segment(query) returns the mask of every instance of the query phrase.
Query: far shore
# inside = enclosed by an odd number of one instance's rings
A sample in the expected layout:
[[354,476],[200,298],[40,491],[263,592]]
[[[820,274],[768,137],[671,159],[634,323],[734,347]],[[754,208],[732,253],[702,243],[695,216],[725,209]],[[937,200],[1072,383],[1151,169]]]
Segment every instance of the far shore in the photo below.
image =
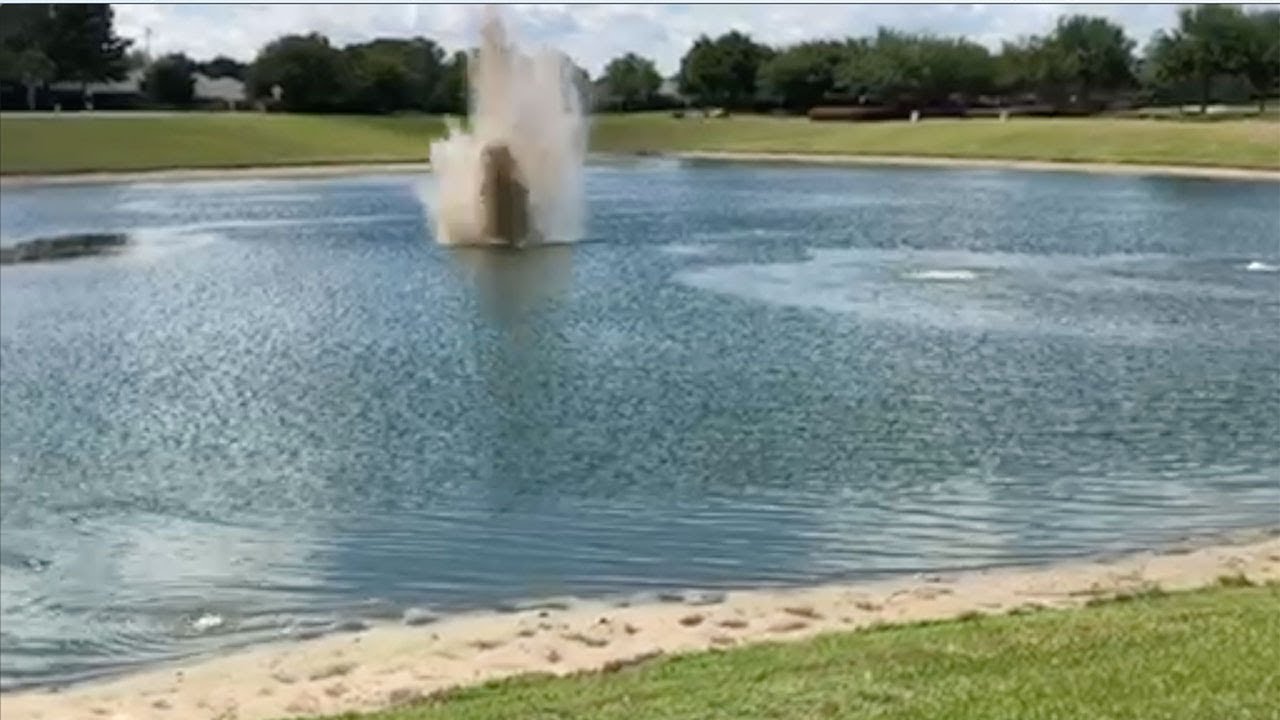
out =
[[[1048,172],[1072,172],[1096,174],[1280,182],[1280,170],[1211,166],[1025,160],[993,158],[963,158],[923,156],[763,152],[688,151],[684,152],[594,153],[590,159],[628,158],[650,158],[751,163],[776,163],[878,167],[905,167],[951,169],[980,169]],[[377,163],[337,163],[232,167],[182,168],[136,171],[97,171],[42,174],[0,174],[0,187],[79,185],[131,182],[179,182],[209,180],[319,178],[361,175],[430,172],[430,164],[421,160]]]
[[1067,609],[1110,598],[1198,588],[1220,582],[1280,582],[1280,533],[1275,529],[1236,535],[1212,545],[1186,544],[1118,557],[1072,561],[1043,566],[1000,568],[791,589],[767,589],[687,594],[673,601],[544,603],[509,613],[474,613],[408,625],[383,625],[361,632],[253,648],[223,656],[58,690],[37,690],[0,694],[0,714],[7,720],[102,718],[234,718],[248,720],[375,710],[408,702],[451,688],[534,672],[562,675],[622,667],[656,657],[770,641],[785,641],[880,625],[1042,609]]

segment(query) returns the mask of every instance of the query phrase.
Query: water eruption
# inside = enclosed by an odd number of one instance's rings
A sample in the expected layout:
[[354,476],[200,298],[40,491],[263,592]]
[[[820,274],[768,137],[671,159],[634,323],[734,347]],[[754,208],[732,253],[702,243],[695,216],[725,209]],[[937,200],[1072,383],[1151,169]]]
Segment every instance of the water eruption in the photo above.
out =
[[585,120],[573,65],[563,53],[548,49],[526,54],[512,43],[496,9],[486,9],[479,50],[472,53],[468,61],[469,129],[452,123],[447,136],[431,145],[430,158],[437,180],[433,202],[438,238],[445,244],[497,244],[517,247],[529,243],[571,242],[581,237],[583,222],[582,168],[585,156]]

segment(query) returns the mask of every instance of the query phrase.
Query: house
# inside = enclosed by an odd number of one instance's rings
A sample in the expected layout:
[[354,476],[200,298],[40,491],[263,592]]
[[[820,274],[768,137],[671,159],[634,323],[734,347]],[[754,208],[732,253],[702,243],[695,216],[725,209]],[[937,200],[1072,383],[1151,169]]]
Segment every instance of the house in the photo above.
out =
[[658,96],[669,99],[674,104],[684,106],[688,106],[691,104],[688,98],[680,92],[678,78],[674,76],[669,78],[664,79],[657,92]]
[[229,110],[234,110],[244,105],[247,99],[245,83],[238,79],[227,76],[215,78],[208,77],[202,73],[195,73],[194,99],[197,104],[211,106],[224,107]]
[[141,90],[142,83],[145,76],[145,69],[139,68],[129,71],[125,78],[118,81],[92,82],[85,84],[75,81],[60,81],[49,85],[49,105],[67,110],[118,109],[135,109],[145,106],[145,99]]
[[[146,70],[141,68],[129,71],[125,78],[119,81],[93,82],[83,86],[77,82],[64,81],[50,84],[51,105],[55,103],[66,110],[110,110],[143,108],[150,104],[144,88]],[[198,72],[193,74],[193,105],[213,109],[226,109],[233,110],[244,105],[246,100],[245,83],[233,77],[213,78]]]

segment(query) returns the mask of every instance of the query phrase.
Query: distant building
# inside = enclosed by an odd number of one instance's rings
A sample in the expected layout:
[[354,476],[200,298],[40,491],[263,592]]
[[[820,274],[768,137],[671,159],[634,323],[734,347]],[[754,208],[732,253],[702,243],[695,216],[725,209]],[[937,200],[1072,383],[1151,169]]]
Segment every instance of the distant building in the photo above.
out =
[[144,69],[139,68],[130,71],[122,80],[114,81],[82,83],[74,81],[62,81],[49,84],[49,92],[52,103],[64,109],[131,109],[141,107],[144,103],[141,87],[145,73]]
[[690,104],[689,98],[684,95],[680,92],[678,78],[673,76],[669,78],[664,79],[658,90],[658,95],[664,97],[669,98],[674,102],[686,106]]
[[194,95],[197,103],[202,104],[219,103],[232,110],[244,105],[247,100],[245,83],[233,77],[227,77],[211,78],[201,73],[194,73],[195,80]]
[[[145,69],[130,70],[124,79],[118,81],[92,82],[86,85],[76,82],[64,81],[51,84],[49,88],[55,100],[65,109],[128,109],[144,107],[149,104],[144,89]],[[244,106],[246,100],[245,83],[233,77],[212,78],[198,72],[194,73],[193,104],[199,106],[232,109]]]

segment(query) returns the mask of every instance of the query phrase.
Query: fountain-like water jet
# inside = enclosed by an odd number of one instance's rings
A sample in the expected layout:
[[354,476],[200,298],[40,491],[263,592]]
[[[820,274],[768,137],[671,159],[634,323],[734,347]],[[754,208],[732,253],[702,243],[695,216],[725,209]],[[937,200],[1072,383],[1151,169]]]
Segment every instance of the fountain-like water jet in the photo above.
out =
[[571,63],[564,54],[548,49],[526,55],[510,41],[497,10],[488,9],[482,28],[480,49],[469,57],[468,80],[470,106],[469,129],[453,125],[446,138],[432,143],[430,157],[437,182],[432,202],[439,241],[446,244],[501,244],[518,246],[530,242],[572,242],[582,235],[584,208],[582,175],[586,146],[585,121]]

